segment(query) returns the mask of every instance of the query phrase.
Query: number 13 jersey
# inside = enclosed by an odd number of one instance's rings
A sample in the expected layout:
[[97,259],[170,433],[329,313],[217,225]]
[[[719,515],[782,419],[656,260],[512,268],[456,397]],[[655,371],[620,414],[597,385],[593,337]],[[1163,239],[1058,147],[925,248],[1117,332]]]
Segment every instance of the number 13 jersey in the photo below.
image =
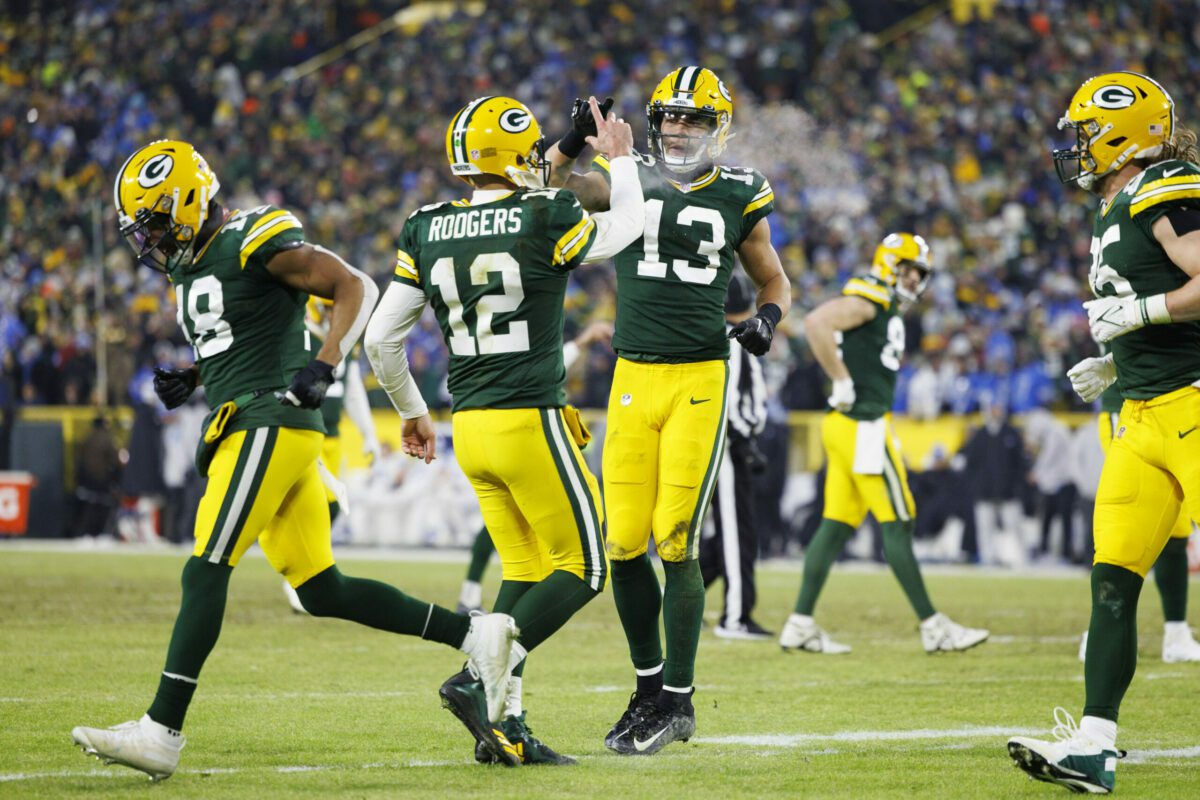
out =
[[[1088,280],[1096,296],[1141,297],[1172,291],[1188,281],[1188,275],[1171,261],[1150,230],[1159,217],[1179,207],[1200,208],[1200,167],[1185,161],[1174,160],[1156,163],[1137,175],[1107,204],[1101,203],[1095,216],[1091,248],[1092,262]],[[1200,322],[1185,322],[1148,326],[1116,338],[1108,344],[1115,360],[1119,388],[1124,399],[1150,399],[1200,381]]]
[[[756,224],[773,211],[774,194],[765,177],[753,169],[719,166],[686,185],[666,178],[651,157],[639,155],[637,161],[645,201],[646,217],[644,235],[616,256],[617,306],[613,347],[621,357],[634,361],[680,363],[728,359],[729,353],[724,311],[725,298],[736,251]],[[597,155],[591,168],[610,181],[607,159]]]

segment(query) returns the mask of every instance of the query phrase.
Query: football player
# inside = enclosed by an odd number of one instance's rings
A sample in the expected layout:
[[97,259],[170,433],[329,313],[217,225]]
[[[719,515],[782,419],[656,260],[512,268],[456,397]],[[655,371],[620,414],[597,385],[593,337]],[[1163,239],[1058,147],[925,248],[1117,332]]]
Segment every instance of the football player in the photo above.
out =
[[[1194,638],[1186,620],[1188,593],[1188,544],[1193,531],[1193,524],[1187,509],[1183,508],[1160,555],[1155,563],[1153,571],[1163,609],[1164,627],[1162,646],[1162,660],[1167,663],[1200,662],[1200,644]],[[1105,364],[1094,364],[1095,359],[1085,359],[1067,372],[1069,377],[1079,376],[1082,382],[1074,384],[1077,392],[1086,402],[1093,402],[1099,393],[1101,411],[1098,417],[1098,432],[1102,450],[1107,452],[1116,433],[1119,429],[1119,414],[1122,402],[1119,386],[1114,382],[1102,390],[1103,382],[1095,379],[1097,373],[1111,375],[1114,371],[1110,355],[1101,356]],[[1084,631],[1079,648],[1079,661],[1085,661],[1088,634]]]
[[[617,305],[613,346],[619,356],[610,393],[602,465],[614,597],[636,674],[636,688],[626,710],[605,738],[606,747],[623,754],[653,754],[672,741],[686,740],[694,733],[693,680],[705,595],[698,555],[700,532],[716,478],[725,439],[729,348],[723,311],[727,287],[736,256],[757,288],[756,313],[729,331],[754,356],[768,351],[776,325],[791,306],[790,286],[770,238],[768,218],[775,198],[766,177],[752,169],[717,164],[731,134],[734,106],[730,90],[710,69],[687,65],[671,72],[656,86],[646,107],[650,153],[636,158],[645,198],[645,226],[639,239],[616,257]],[[550,152],[552,183],[573,189],[587,208],[603,209],[611,203],[612,177],[610,160],[598,154],[588,174],[573,174],[572,165],[583,149],[588,120],[577,100],[572,129]],[[667,578],[664,592],[646,550],[652,535]],[[665,627],[666,659],[659,633],[660,611]]]
[[1137,605],[1145,576],[1165,546],[1186,502],[1190,518],[1200,517],[1200,436],[1195,435],[1200,414],[1200,221],[1200,173],[1195,134],[1176,125],[1173,100],[1162,86],[1138,72],[1113,72],[1090,78],[1077,90],[1058,126],[1075,134],[1075,146],[1052,152],[1060,181],[1081,187],[1100,198],[1093,224],[1089,284],[1097,299],[1085,303],[1093,338],[1110,346],[1112,359],[1096,359],[1071,377],[1078,386],[1088,376],[1105,387],[1115,380],[1124,399],[1115,435],[1106,455],[1095,502],[1091,617],[1085,663],[1085,702],[1080,725],[1062,708],[1055,709],[1057,742],[1016,736],[1008,741],[1008,752],[1019,767],[1037,779],[1092,793],[1112,792],[1119,753],[1116,744],[1118,710],[1135,671]]
[[[341,575],[331,553],[329,515],[317,462],[325,435],[319,408],[337,366],[359,339],[379,292],[372,281],[328,249],[306,242],[299,219],[285,209],[269,206],[228,212],[216,201],[218,178],[191,144],[164,139],[138,149],[125,161],[115,181],[114,199],[122,236],[131,244],[140,263],[165,273],[174,287],[178,320],[197,357],[193,367],[159,371],[154,388],[168,409],[180,406],[201,383],[211,408],[197,454],[197,468],[209,480],[197,514],[194,551],[182,571],[182,601],[155,698],[143,718],[108,729],[75,727],[73,741],[105,761],[133,767],[159,781],[175,772],[185,739],[180,732],[203,665],[219,636],[232,569],[256,540],[271,564],[295,588],[305,608],[315,616],[338,617],[396,633],[418,636],[462,649],[483,678],[488,694],[487,708],[479,708],[471,724],[489,729],[488,715],[498,718],[506,690],[512,643],[517,634],[512,618],[501,613],[472,619],[411,597],[386,584]],[[303,319],[309,293],[331,300],[329,334],[314,358],[309,355]]]
[[931,276],[930,248],[922,237],[908,233],[891,233],[877,246],[869,275],[849,279],[840,297],[828,300],[805,317],[804,326],[813,354],[832,382],[830,409],[822,421],[821,433],[827,459],[823,518],[805,555],[803,580],[797,603],[779,638],[783,649],[829,654],[847,653],[852,648],[833,639],[812,620],[815,604],[835,559],[870,511],[882,528],[884,555],[919,619],[922,644],[927,653],[966,650],[985,641],[989,631],[961,626],[935,610],[928,596],[912,547],[915,507],[891,419],[896,380],[905,347],[904,309],[919,299]]
[[[597,132],[590,143],[612,158],[614,180],[611,210],[590,216],[570,191],[542,188],[547,168],[539,124],[526,107],[511,98],[491,96],[475,99],[453,117],[446,134],[446,153],[452,172],[475,188],[470,199],[424,206],[409,217],[401,232],[394,279],[366,329],[366,350],[379,379],[402,418],[402,448],[407,454],[432,460],[437,444],[424,405],[408,369],[403,340],[430,303],[450,350],[448,384],[451,396],[454,456],[476,491],[485,524],[502,562],[503,579],[494,607],[512,615],[521,631],[512,656],[513,673],[501,728],[522,764],[573,764],[532,735],[521,703],[524,656],[552,635],[604,588],[609,570],[604,550],[603,510],[597,485],[579,451],[589,437],[575,409],[566,405],[563,351],[563,309],[569,271],[582,263],[607,259],[626,247],[642,231],[644,209],[629,125],[602,117],[594,100],[589,107]],[[454,713],[480,689],[466,672],[446,682],[440,690],[445,704]],[[503,755],[477,745],[478,761]]]

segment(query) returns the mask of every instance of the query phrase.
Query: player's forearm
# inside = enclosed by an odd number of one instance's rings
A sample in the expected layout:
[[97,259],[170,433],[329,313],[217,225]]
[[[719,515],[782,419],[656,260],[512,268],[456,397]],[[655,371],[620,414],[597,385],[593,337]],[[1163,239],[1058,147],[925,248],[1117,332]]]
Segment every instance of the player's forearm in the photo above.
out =
[[351,266],[336,254],[316,245],[315,249],[338,260],[344,268],[334,284],[333,303],[330,315],[330,331],[316,357],[323,362],[336,366],[348,355],[363,333],[379,295],[378,289],[369,276]]
[[1179,322],[1192,321],[1200,319],[1200,275],[1196,275],[1179,288],[1165,294],[1165,308],[1171,322]]
[[562,154],[557,143],[550,147],[546,154],[546,158],[550,165],[550,171],[548,185],[555,188],[566,187],[572,174],[576,159]]
[[786,316],[791,306],[791,285],[785,274],[781,271],[771,276],[759,289],[757,296],[757,307],[761,308],[768,304],[773,304],[779,308],[782,316]]
[[850,377],[849,372],[838,353],[838,347],[833,329],[809,318],[805,324],[805,330],[809,345],[818,363],[831,380],[842,380]]

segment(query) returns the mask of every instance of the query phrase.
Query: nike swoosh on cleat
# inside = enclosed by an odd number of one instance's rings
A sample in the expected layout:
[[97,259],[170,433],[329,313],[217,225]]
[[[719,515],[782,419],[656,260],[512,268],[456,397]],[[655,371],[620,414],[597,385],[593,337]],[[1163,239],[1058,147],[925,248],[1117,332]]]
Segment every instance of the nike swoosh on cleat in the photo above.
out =
[[1194,426],[1186,431],[1182,431],[1178,432],[1178,438],[1181,439],[1186,437],[1192,432],[1196,430],[1197,426]]
[[646,740],[642,740],[634,739],[634,744],[636,751],[643,752],[647,749],[668,730],[664,728],[653,736]]
[[712,398],[707,398],[699,400],[689,397],[690,404],[695,405],[707,402]]

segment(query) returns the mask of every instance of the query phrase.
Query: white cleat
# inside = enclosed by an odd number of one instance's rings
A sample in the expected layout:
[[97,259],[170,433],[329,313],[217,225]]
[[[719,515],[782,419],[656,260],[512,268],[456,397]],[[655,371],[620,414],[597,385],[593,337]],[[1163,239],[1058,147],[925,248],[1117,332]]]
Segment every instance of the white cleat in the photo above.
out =
[[[1082,663],[1086,663],[1086,655],[1089,632],[1085,630],[1081,637],[1078,655],[1078,660]],[[1164,642],[1164,660],[1166,660],[1165,651],[1165,639]]]
[[833,640],[824,630],[814,623],[802,621],[797,614],[792,614],[788,619],[781,633],[779,641],[780,645],[785,651],[793,650],[830,655],[844,654],[851,652],[851,647]]
[[927,653],[964,651],[982,643],[989,637],[990,633],[987,629],[969,628],[954,622],[939,611],[932,617],[922,622],[920,626],[922,644]]
[[487,701],[490,722],[497,722],[501,719],[507,695],[508,684],[511,671],[509,663],[514,644],[520,633],[512,617],[506,614],[493,613],[472,617],[469,630],[461,648],[469,656],[469,666],[482,683]]
[[1059,785],[1077,793],[1110,794],[1114,788],[1116,762],[1124,753],[1095,744],[1078,730],[1072,717],[1061,706],[1054,711],[1056,723],[1053,731],[1056,741],[1043,740],[1026,737],[1012,737],[1007,744],[1008,753],[1016,765],[1034,779]]
[[1193,637],[1190,629],[1184,623],[1180,623],[1175,627],[1165,629],[1163,641],[1162,660],[1167,663],[1200,662],[1200,644]]
[[78,726],[72,730],[72,738],[87,754],[95,756],[106,764],[120,764],[146,773],[152,781],[159,781],[169,777],[175,772],[186,740],[183,735],[151,720],[148,716],[143,716],[140,720],[127,722],[105,729]]

